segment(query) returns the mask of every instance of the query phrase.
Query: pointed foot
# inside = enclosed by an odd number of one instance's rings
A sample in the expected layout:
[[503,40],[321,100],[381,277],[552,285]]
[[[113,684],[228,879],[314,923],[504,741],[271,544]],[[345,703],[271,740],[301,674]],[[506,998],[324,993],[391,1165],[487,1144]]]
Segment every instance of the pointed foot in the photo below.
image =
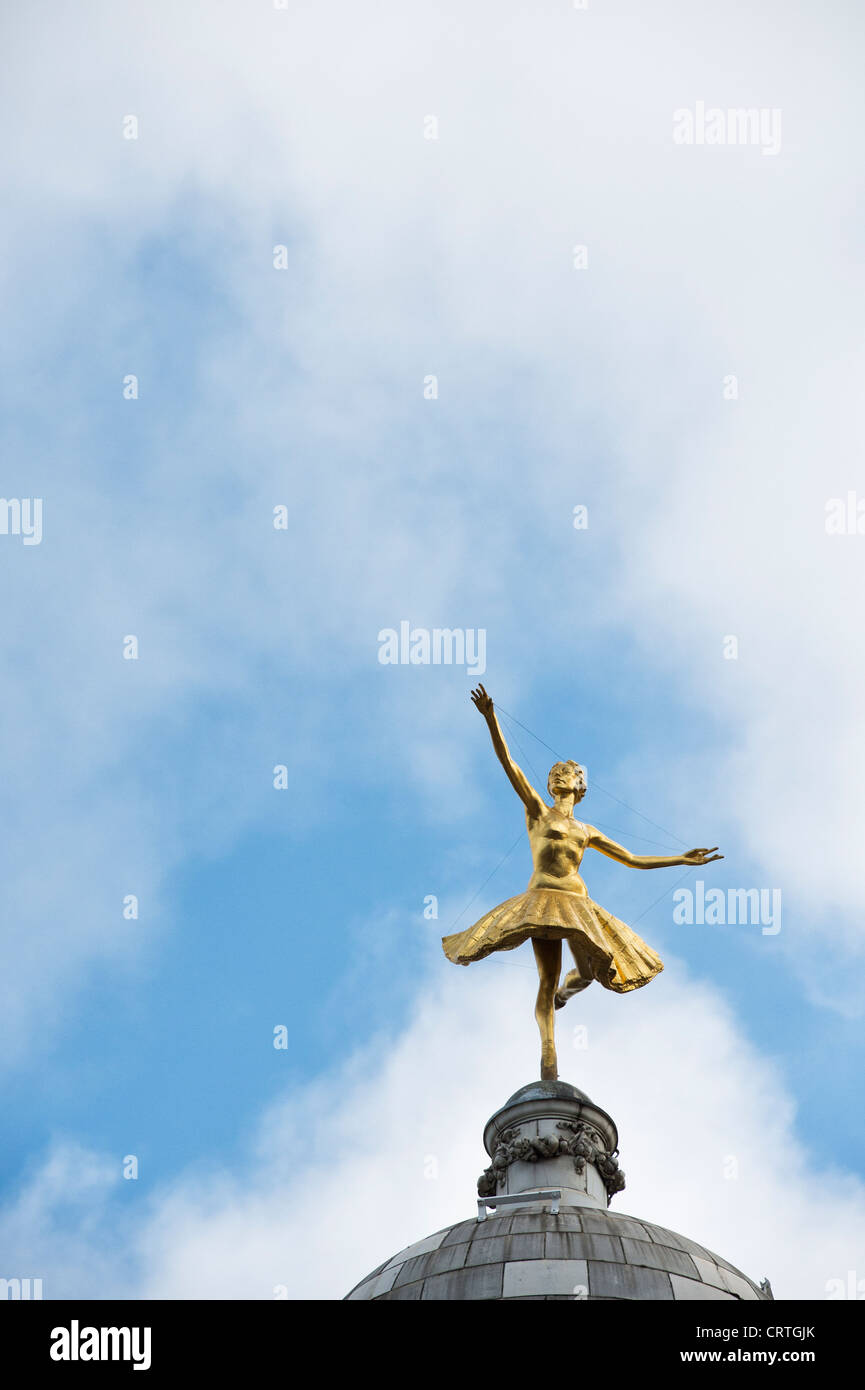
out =
[[589,986],[591,980],[583,977],[578,970],[573,970],[568,973],[560,986],[556,991],[554,998],[555,1009],[562,1009],[569,999]]

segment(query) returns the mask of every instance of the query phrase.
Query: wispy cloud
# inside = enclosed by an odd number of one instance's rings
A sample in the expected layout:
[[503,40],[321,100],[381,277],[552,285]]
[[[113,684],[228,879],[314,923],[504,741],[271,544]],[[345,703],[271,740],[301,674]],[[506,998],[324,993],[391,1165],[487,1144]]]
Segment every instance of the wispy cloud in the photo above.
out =
[[[530,1074],[536,1043],[531,1015],[532,973],[488,963],[467,972],[430,965],[409,1027],[397,1037],[386,1031],[316,1083],[282,1098],[263,1117],[241,1165],[199,1164],[119,1217],[108,1201],[117,1185],[117,1165],[60,1147],[0,1223],[6,1262],[43,1278],[45,1296],[92,1295],[174,1298],[339,1298],[370,1269],[409,1243],[474,1213],[474,1181],[486,1164],[480,1136],[486,1119]],[[865,1190],[860,1180],[838,1168],[822,1144],[803,1144],[794,1127],[795,1107],[776,1070],[755,1050],[717,991],[693,981],[676,961],[657,986],[625,999],[585,995],[575,1016],[560,1016],[562,1071],[612,1113],[618,1125],[628,1186],[614,1207],[685,1233],[735,1262],[752,1278],[769,1274],[777,1297],[826,1298],[828,1280],[843,1279],[865,1235]],[[105,1249],[108,1229],[123,1231],[122,1249]],[[586,1030],[588,1047],[569,1046],[576,1023]],[[83,1218],[78,1204],[85,1189],[89,1200]]]
[[[586,707],[606,712],[622,658],[710,726],[706,753],[687,752],[679,728],[629,717],[616,787],[643,809],[660,784],[677,824],[690,822],[696,791],[766,883],[784,883],[786,927],[776,941],[806,998],[853,1015],[862,1009],[860,701],[865,641],[855,604],[865,538],[825,534],[825,500],[857,486],[861,333],[850,307],[861,275],[848,233],[860,187],[848,142],[864,98],[845,27],[801,5],[784,11],[785,41],[744,3],[696,19],[687,5],[535,15],[515,5],[375,10],[154,4],[136,12],[96,2],[74,12],[35,6],[9,24],[7,190],[15,204],[2,257],[10,306],[1,375],[12,384],[3,493],[45,498],[42,545],[6,547],[3,764],[8,809],[0,866],[9,911],[2,958],[2,1060],[31,1066],[57,1044],[95,970],[137,971],[155,960],[176,912],[170,878],[194,856],[214,857],[276,819],[264,792],[273,763],[289,763],[298,788],[278,824],[285,833],[330,823],[321,762],[337,760],[347,785],[404,786],[421,834],[470,821],[484,797],[472,782],[477,730],[454,724],[455,685],[376,667],[376,632],[399,621],[486,629],[491,685],[583,732]],[[180,1190],[188,1252],[149,1229],[147,1288],[262,1288],[301,1249],[316,1287],[338,1291],[327,1270],[337,1226],[284,1222],[279,1257],[262,1254],[272,1194],[256,1168],[250,1197],[223,1173],[207,1188],[217,1245],[251,1202],[248,1266],[201,1268],[203,1197]],[[677,148],[670,137],[672,110],[699,101],[783,109],[783,148],[770,160],[757,149]],[[807,1205],[797,1168],[771,1130],[759,1142],[785,1176],[788,1215],[817,1241],[810,1289],[837,1263],[858,1193],[844,1177],[832,1206]],[[491,1099],[469,1088],[459,1115],[413,1029],[397,1044],[468,1149]],[[416,1195],[379,1230],[397,1243],[451,1217],[457,1191],[415,1177]],[[723,1085],[713,1046],[737,1078],[744,1064],[713,1003],[701,1085]],[[766,1229],[754,1182],[740,1212],[742,1264],[761,1273],[744,1221]],[[340,1174],[386,1196],[380,1148]],[[701,1106],[682,1053],[668,1061],[669,1091]],[[133,891],[147,904],[147,932],[125,930],[119,905]],[[727,1208],[683,1175],[695,1218]],[[526,1063],[501,1036],[503,1096]],[[339,1269],[362,1268],[375,1233],[361,1230]],[[409,1084],[384,1074],[379,1081],[420,1124]],[[616,1023],[666,1019],[642,1000]],[[369,1088],[351,1072],[342,1116]],[[140,375],[139,400],[121,400],[125,373]],[[448,893],[467,865],[448,863],[448,882],[422,888]],[[273,531],[272,508],[289,505],[290,531]],[[746,1104],[740,1148],[761,1132]],[[125,634],[140,637],[140,660],[122,660]],[[435,1000],[453,1021],[456,982]],[[589,505],[589,529],[572,528],[576,503]],[[126,114],[139,116],[139,139],[122,138]],[[274,244],[288,246],[287,270],[273,269]],[[428,372],[440,379],[437,401],[421,393]],[[574,269],[574,244],[588,248],[586,269]],[[817,23],[824,66],[810,62]],[[776,1232],[778,1264],[793,1255]],[[440,138],[423,139],[432,112]]]

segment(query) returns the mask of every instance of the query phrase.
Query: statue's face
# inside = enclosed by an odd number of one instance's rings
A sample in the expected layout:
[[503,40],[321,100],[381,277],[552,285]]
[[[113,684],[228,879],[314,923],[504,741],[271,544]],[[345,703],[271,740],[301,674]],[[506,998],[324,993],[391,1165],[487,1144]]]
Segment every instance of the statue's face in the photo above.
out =
[[548,789],[553,796],[566,795],[572,791],[576,802],[581,800],[585,794],[586,789],[585,776],[582,768],[572,760],[555,764],[550,772],[548,782]]

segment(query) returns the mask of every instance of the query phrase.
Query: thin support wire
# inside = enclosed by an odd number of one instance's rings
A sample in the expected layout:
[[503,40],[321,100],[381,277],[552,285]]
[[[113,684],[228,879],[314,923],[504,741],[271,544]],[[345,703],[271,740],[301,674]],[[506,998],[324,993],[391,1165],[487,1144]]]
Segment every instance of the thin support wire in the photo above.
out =
[[[606,789],[593,777],[593,786],[618,803],[676,841],[681,845],[685,846],[687,842],[683,840],[673,832],[661,825]],[[537,735],[529,728],[507,711],[500,705],[495,705],[496,709],[528,733],[551,752],[559,761],[565,761],[559,753]]]

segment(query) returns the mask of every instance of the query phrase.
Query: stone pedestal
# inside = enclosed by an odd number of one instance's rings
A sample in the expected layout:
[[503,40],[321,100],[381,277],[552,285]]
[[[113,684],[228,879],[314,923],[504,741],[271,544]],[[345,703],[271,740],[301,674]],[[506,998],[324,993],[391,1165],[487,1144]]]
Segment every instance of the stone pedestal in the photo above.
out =
[[562,1081],[536,1081],[518,1090],[486,1124],[483,1141],[492,1163],[478,1182],[479,1197],[514,1196],[528,1194],[539,1189],[558,1189],[562,1205],[606,1210],[613,1195],[624,1188],[624,1176],[618,1166],[618,1134],[612,1118],[579,1089]]

